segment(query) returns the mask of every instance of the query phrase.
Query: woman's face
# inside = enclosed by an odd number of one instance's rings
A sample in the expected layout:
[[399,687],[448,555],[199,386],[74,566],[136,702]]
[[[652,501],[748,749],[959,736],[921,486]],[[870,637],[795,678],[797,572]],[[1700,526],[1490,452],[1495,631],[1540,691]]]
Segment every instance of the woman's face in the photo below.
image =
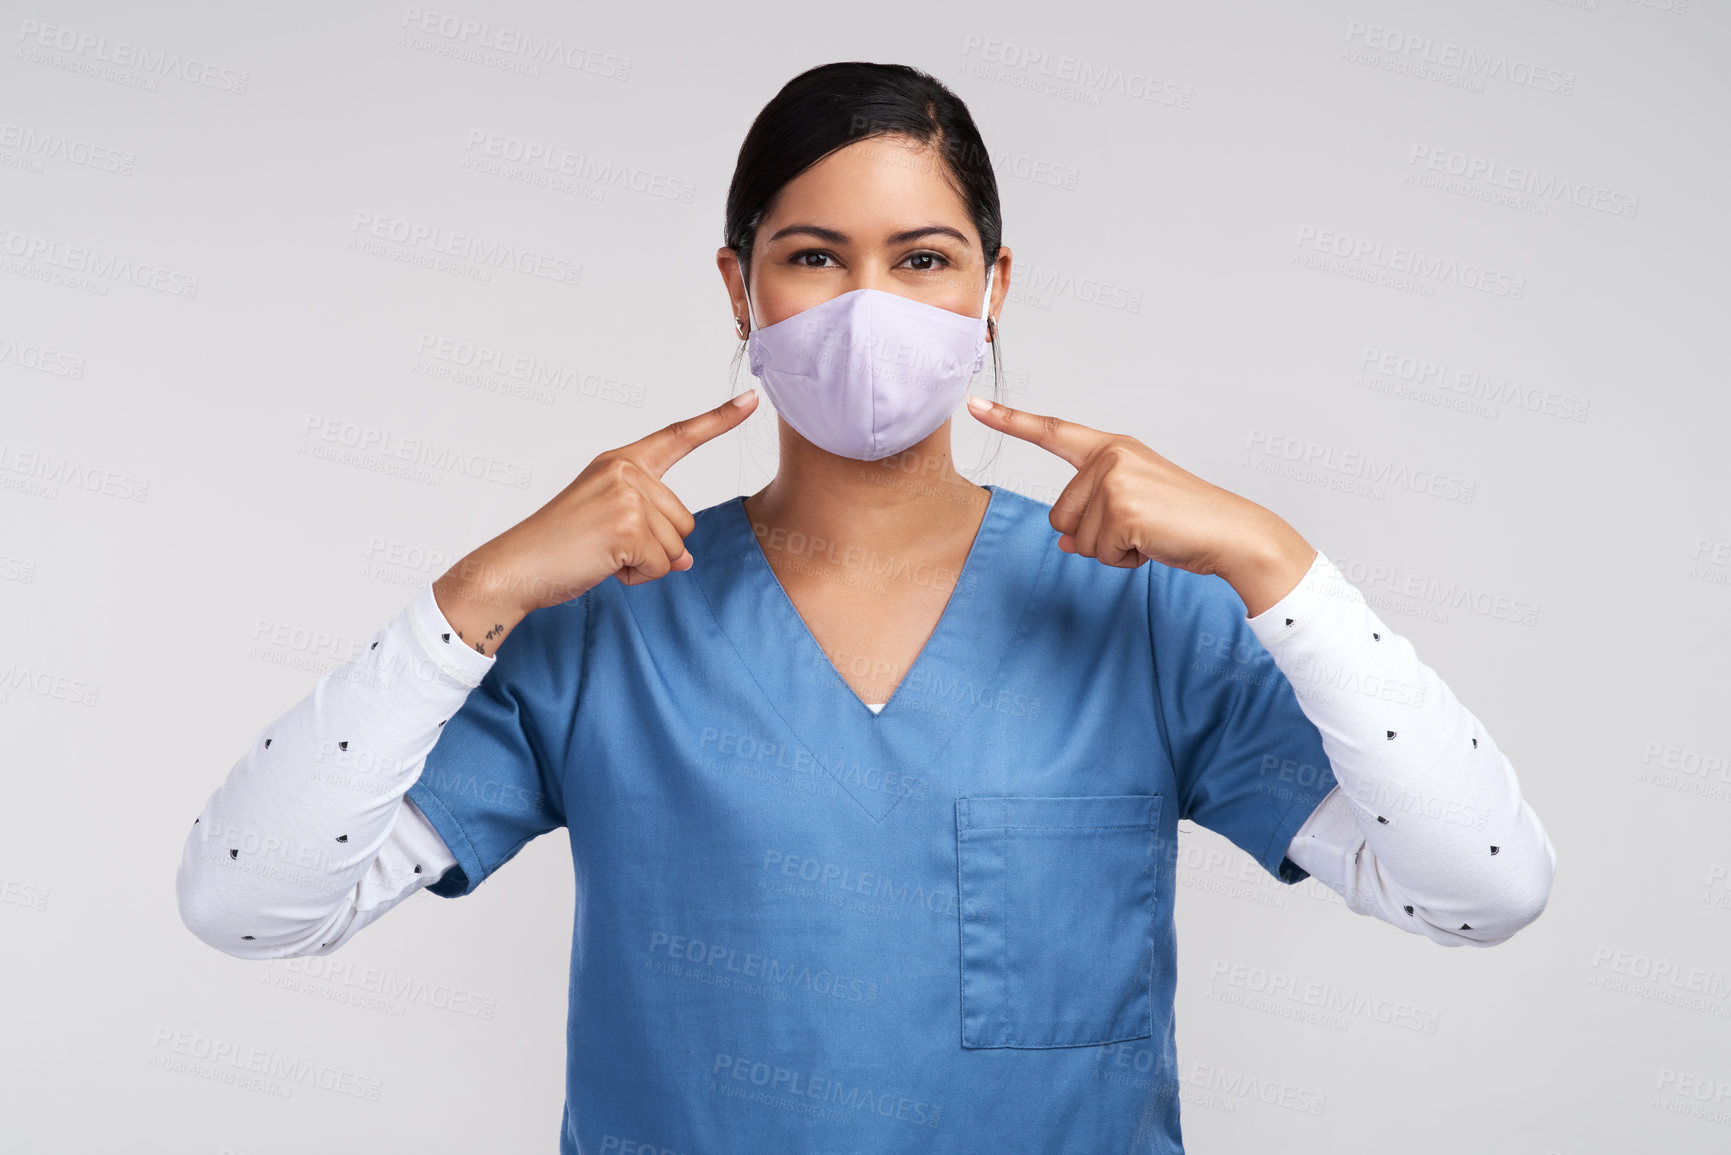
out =
[[[763,328],[847,292],[867,288],[891,292],[976,318],[982,313],[986,276],[980,237],[937,152],[902,135],[867,138],[830,154],[785,185],[758,226],[750,271],[750,314],[741,291],[740,269],[732,251],[724,246],[717,255],[739,318]],[[996,317],[1009,280],[1010,250],[1001,247],[993,283],[991,314]]]

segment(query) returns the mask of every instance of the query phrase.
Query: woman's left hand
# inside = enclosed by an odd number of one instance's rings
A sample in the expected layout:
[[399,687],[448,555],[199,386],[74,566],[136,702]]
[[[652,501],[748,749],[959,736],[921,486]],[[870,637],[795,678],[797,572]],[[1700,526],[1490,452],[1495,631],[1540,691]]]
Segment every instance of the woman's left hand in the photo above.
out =
[[984,424],[1047,449],[1070,463],[1078,472],[1053,503],[1049,521],[1060,534],[1058,547],[1120,568],[1134,568],[1149,560],[1201,574],[1217,574],[1231,584],[1247,606],[1247,616],[1255,616],[1290,592],[1309,569],[1318,552],[1289,525],[1267,508],[1193,475],[1128,435],[1107,433],[1074,422],[1015,409],[977,397],[969,397],[969,410]]

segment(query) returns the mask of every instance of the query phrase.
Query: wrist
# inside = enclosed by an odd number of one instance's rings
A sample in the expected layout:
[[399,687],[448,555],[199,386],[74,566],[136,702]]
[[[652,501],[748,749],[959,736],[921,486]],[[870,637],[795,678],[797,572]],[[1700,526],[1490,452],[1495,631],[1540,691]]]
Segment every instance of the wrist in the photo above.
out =
[[513,568],[504,561],[497,552],[484,546],[473,551],[454,564],[434,584],[442,592],[447,592],[468,602],[499,609],[520,607],[525,614],[531,607],[523,605],[522,590]]
[[466,644],[482,653],[492,655],[505,634],[514,627],[534,608],[523,603],[521,589],[510,568],[503,565],[492,555],[477,550],[464,558],[433,583],[434,597],[447,621],[458,630]]
[[1316,559],[1319,551],[1282,520],[1275,518],[1276,525],[1269,531],[1256,537],[1248,551],[1215,571],[1230,584],[1245,604],[1247,617],[1256,617],[1274,605],[1296,588]]

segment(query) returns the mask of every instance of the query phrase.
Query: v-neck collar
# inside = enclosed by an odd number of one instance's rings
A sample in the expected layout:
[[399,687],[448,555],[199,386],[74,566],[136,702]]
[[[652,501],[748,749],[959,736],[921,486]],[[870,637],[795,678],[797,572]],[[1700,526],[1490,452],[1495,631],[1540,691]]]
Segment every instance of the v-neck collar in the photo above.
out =
[[747,570],[758,574],[748,580],[767,581],[779,595],[788,613],[804,635],[805,645],[800,647],[800,659],[818,663],[827,668],[833,682],[853,705],[874,722],[894,709],[904,687],[912,681],[928,651],[943,644],[951,628],[952,609],[970,582],[977,584],[976,557],[985,538],[998,532],[995,522],[1000,503],[998,490],[988,484],[988,503],[938,621],[913,661],[879,711],[872,711],[840,674],[793,603],[758,541],[741,496],[726,504],[738,523],[737,529],[751,548],[744,551],[751,560]]
[[880,712],[873,712],[845,681],[794,606],[758,542],[741,494],[715,508],[714,531],[693,542],[694,572],[717,621],[767,702],[811,755],[874,819],[884,819],[906,793],[862,787],[861,782],[883,780],[882,770],[915,779],[927,776],[958,727],[958,719],[974,713],[970,699],[992,685],[1035,587],[1047,576],[1052,545],[1034,555],[1016,532],[1021,521],[1011,504],[1019,495],[988,485],[991,497],[937,624]]

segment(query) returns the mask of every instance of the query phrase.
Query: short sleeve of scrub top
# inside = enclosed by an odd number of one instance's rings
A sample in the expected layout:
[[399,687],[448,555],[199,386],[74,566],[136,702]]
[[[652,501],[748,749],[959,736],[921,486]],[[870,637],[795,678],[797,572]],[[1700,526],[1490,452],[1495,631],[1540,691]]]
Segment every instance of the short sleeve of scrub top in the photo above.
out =
[[1179,815],[1226,837],[1282,883],[1296,884],[1310,875],[1285,855],[1295,834],[1337,782],[1317,728],[1302,711],[1292,685],[1250,626],[1243,602],[1223,579],[1160,566],[1150,570],[1149,606],[1156,670],[1157,702],[1176,775]]
[[824,652],[772,571],[739,496],[695,512],[691,568],[631,587],[609,578],[574,601],[532,612],[500,646],[496,665],[447,725],[410,794],[460,863],[430,890],[450,898],[469,893],[535,835],[565,824],[575,877],[561,1155],[614,1150],[988,1153],[1087,1149],[1170,1155],[1181,1152],[1175,1024],[1177,821],[1188,817],[1225,835],[1278,877],[1291,835],[1334,785],[1319,740],[1225,582],[1151,564],[1127,570],[1059,550],[1048,504],[993,485],[963,568],[950,574],[844,542],[788,542],[796,553],[823,553],[838,577],[870,589],[917,581],[947,593],[940,619],[880,711],[872,711],[841,674],[859,656]]
[[456,713],[446,721],[417,781],[406,792],[438,832],[458,864],[426,889],[445,898],[469,894],[533,838],[565,825],[563,775],[573,713],[581,691],[581,669],[588,601],[580,598],[530,613],[513,629],[496,653],[494,665]]

